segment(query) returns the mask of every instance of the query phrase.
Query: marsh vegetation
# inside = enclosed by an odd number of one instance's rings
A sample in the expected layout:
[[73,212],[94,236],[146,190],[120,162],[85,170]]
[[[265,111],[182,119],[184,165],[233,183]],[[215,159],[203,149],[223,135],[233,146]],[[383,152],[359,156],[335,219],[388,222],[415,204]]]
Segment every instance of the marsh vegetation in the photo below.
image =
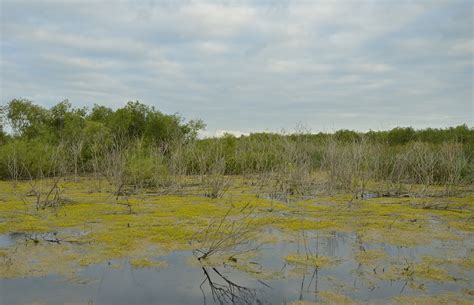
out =
[[75,108],[66,100],[48,110],[26,100],[13,100],[3,109],[0,150],[0,300],[9,304],[146,304],[161,301],[167,304],[261,304],[442,303],[470,304],[473,300],[474,262],[474,195],[473,191],[474,131],[465,125],[446,129],[415,130],[408,128],[362,133],[344,130],[329,134],[314,134],[301,129],[292,133],[258,133],[240,137],[228,135],[218,138],[199,139],[197,134],[205,126],[201,120],[186,121],[177,115],[167,115],[135,101],[116,111],[97,105],[92,110]]

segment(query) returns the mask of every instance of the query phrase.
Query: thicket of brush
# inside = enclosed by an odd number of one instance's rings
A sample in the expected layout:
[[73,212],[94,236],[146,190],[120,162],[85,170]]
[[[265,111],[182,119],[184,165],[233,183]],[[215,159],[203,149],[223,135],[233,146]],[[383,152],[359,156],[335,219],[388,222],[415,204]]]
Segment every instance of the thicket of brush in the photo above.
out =
[[[424,193],[427,188],[434,185],[443,186],[446,194],[452,193],[458,185],[473,184],[474,140],[474,130],[464,125],[452,128],[415,130],[411,128],[397,128],[387,131],[361,133],[345,130],[338,131],[333,134],[300,132],[289,134],[258,133],[240,137],[229,135],[219,138],[197,139],[198,131],[205,127],[201,121],[185,121],[177,115],[167,115],[137,102],[129,102],[125,107],[114,110],[101,106],[95,106],[92,110],[75,108],[67,101],[62,102],[50,109],[46,109],[26,100],[13,100],[1,109],[2,113],[0,124],[0,178],[16,181],[23,179],[32,180],[47,177],[74,177],[89,175],[106,180],[112,185],[117,195],[148,187],[179,189],[184,177],[188,175],[197,176],[205,195],[212,197],[221,197],[230,185],[232,175],[243,175],[253,179],[256,186],[268,192],[270,196],[311,194],[318,187],[330,192],[338,190],[350,191],[357,197],[365,195],[368,184],[379,181],[388,195],[399,195],[410,191],[409,185],[421,185],[420,193]],[[322,186],[315,181],[314,172],[326,172],[326,179]],[[3,126],[9,126],[10,133],[5,132]]]

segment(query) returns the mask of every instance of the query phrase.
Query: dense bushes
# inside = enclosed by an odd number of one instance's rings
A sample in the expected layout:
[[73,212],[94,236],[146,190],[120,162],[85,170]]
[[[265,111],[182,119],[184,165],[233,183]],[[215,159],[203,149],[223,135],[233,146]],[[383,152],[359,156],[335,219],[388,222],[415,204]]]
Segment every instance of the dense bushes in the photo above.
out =
[[365,140],[349,143],[341,143],[331,138],[323,147],[323,160],[321,167],[329,173],[329,186],[349,190],[363,194],[368,181],[378,181],[390,183],[389,191],[398,193],[402,192],[402,186],[411,185],[423,185],[422,193],[430,185],[440,185],[445,186],[445,190],[448,194],[454,187],[466,183],[472,183],[472,162],[464,152],[462,144],[454,142],[446,142],[439,144],[420,142],[410,142],[405,145],[391,146],[378,143],[371,143]]
[[0,174],[3,179],[9,178],[14,179],[25,179],[31,177],[40,177],[47,176],[54,172],[54,168],[53,156],[55,153],[55,146],[36,140],[27,141],[22,139],[16,139],[8,142],[0,147]]
[[[95,105],[91,110],[73,107],[68,101],[64,101],[49,109],[34,104],[28,100],[16,99],[0,109],[0,178],[13,180],[62,175],[76,176],[90,174],[107,179],[119,192],[126,184],[138,189],[142,187],[179,185],[179,177],[186,175],[198,175],[206,187],[208,196],[218,197],[228,181],[221,177],[225,175],[257,175],[260,182],[272,184],[275,191],[291,194],[301,194],[311,187],[311,172],[321,169],[328,173],[328,188],[349,190],[357,194],[363,194],[368,181],[383,181],[395,187],[404,184],[443,185],[447,188],[467,182],[473,182],[474,130],[464,125],[452,128],[416,130],[409,128],[397,128],[387,131],[361,133],[348,130],[340,130],[333,134],[300,132],[292,134],[257,133],[240,137],[226,135],[220,138],[197,139],[197,132],[205,126],[201,121],[185,121],[177,115],[167,115],[138,102],[130,102],[115,111],[107,107]],[[11,130],[10,135],[4,133],[5,129]]]
[[[194,140],[198,130],[204,126],[201,121],[184,122],[182,118],[177,115],[166,115],[150,107],[137,102],[128,102],[125,107],[113,110],[103,106],[96,105],[90,111],[85,108],[75,108],[66,100],[49,109],[42,107],[24,99],[14,99],[7,106],[2,108],[0,114],[0,178],[6,178],[14,176],[20,178],[28,178],[30,174],[36,177],[41,175],[50,176],[56,169],[52,167],[50,159],[58,159],[51,151],[58,150],[63,154],[67,165],[66,172],[76,175],[91,172],[97,172],[99,164],[119,137],[127,148],[137,141],[141,141],[144,147],[158,147],[164,152],[175,142],[188,142]],[[3,132],[3,125],[8,125],[11,130],[11,138]],[[18,170],[13,174],[11,164],[18,164]]]

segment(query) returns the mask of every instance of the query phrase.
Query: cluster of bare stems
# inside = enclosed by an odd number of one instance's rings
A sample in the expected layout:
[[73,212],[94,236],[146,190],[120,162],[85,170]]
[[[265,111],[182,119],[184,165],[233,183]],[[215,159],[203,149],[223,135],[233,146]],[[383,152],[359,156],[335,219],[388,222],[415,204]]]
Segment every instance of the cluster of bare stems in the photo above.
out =
[[199,183],[203,190],[205,196],[212,198],[219,198],[223,196],[230,186],[231,179],[226,174],[226,161],[221,143],[217,142],[212,142],[205,149],[198,147],[197,143],[193,143],[186,146],[182,155],[185,160],[183,160],[186,168],[189,168],[189,174],[193,174],[197,175]]
[[[264,300],[259,299],[256,290],[237,283],[221,273],[216,266],[207,266],[206,260],[214,256],[222,256],[226,261],[237,262],[237,256],[245,253],[257,251],[259,246],[255,243],[257,233],[252,225],[254,208],[246,205],[238,211],[240,216],[234,219],[232,213],[235,208],[230,208],[224,216],[211,222],[202,232],[199,232],[193,240],[198,246],[193,252],[194,255],[201,264],[204,275],[204,279],[200,285],[204,300],[204,304],[206,304],[206,294],[203,289],[207,283],[214,303],[221,304],[267,304]],[[269,286],[261,281],[261,285]]]
[[[468,162],[463,152],[461,144],[455,143],[444,143],[436,149],[425,143],[412,143],[404,151],[393,156],[391,162],[389,171],[385,180],[390,184],[396,195],[415,193],[421,195],[428,195],[431,186],[444,186],[444,195],[451,195],[455,193],[463,183],[462,178],[463,170],[467,168]],[[415,186],[421,186],[421,189],[415,190]]]
[[[70,200],[63,196],[63,190],[60,184],[62,178],[68,171],[68,163],[66,159],[65,149],[65,145],[61,142],[55,149],[45,156],[38,156],[38,163],[45,165],[39,167],[37,173],[31,173],[28,167],[24,162],[19,155],[15,153],[10,155],[9,162],[12,165],[8,168],[15,186],[19,177],[26,175],[28,179],[31,189],[24,195],[23,200],[26,201],[25,197],[35,197],[35,203],[36,209],[44,209],[49,207],[56,208],[65,203],[70,202]],[[42,170],[46,168],[46,173]]]
[[370,145],[365,138],[349,143],[343,143],[331,137],[326,142],[323,147],[321,168],[326,171],[328,175],[327,186],[327,190],[331,192],[338,189],[348,190],[353,194],[355,198],[363,198],[365,193],[367,182],[374,177],[375,172],[372,164],[377,166],[376,145]]
[[210,222],[206,229],[198,233],[193,239],[199,246],[193,252],[195,256],[199,261],[203,261],[212,256],[224,254],[230,260],[234,260],[235,255],[256,251],[259,246],[254,244],[256,233],[255,229],[252,223],[254,215],[253,212],[255,210],[247,205],[239,210],[239,217],[232,219],[231,212],[235,209],[231,207],[222,218]]
[[288,202],[291,195],[306,195],[310,192],[312,185],[311,173],[312,167],[310,156],[306,148],[308,147],[305,139],[299,137],[293,141],[288,138],[283,138],[281,150],[282,152],[280,162],[276,163],[272,169],[273,183],[270,193],[270,197],[275,198],[280,198]]
[[258,195],[262,194],[271,198],[288,202],[292,196],[301,196],[314,194],[317,190],[312,179],[313,161],[311,157],[313,146],[303,132],[299,132],[292,135],[280,136],[273,136],[272,140],[261,141],[251,138],[239,141],[233,157],[240,171],[255,188]]
[[15,149],[8,155],[8,159],[7,168],[14,187],[16,188],[19,179],[22,175],[22,170],[19,158],[18,153]]
[[113,194],[115,195],[117,200],[118,200],[120,196],[126,196],[127,194],[125,188],[127,183],[126,168],[126,159],[128,151],[124,139],[120,137],[116,137],[109,146],[105,148],[104,153],[104,157],[101,161],[101,172],[113,189]]
[[400,196],[427,195],[431,186],[443,186],[445,195],[453,194],[462,184],[462,173],[468,166],[468,161],[462,149],[462,145],[455,143],[444,143],[436,148],[431,144],[419,142],[411,143],[402,148],[397,147],[393,148],[386,145],[371,143],[363,138],[351,143],[343,143],[331,138],[324,144],[321,167],[328,173],[328,190],[342,189],[351,191],[357,199],[365,196],[367,189],[367,181],[384,182],[387,188],[380,190],[387,196]]
[[[69,139],[61,139],[56,147],[38,156],[35,169],[14,149],[8,155],[6,167],[15,187],[20,179],[29,179],[32,186],[32,194],[39,196],[38,207],[56,206],[61,200],[61,179],[77,178],[81,175],[92,174],[97,185],[96,190],[101,191],[103,180],[108,182],[110,192],[118,200],[140,192],[145,188],[153,188],[159,192],[180,192],[189,182],[188,177],[198,177],[200,191],[206,196],[213,198],[222,198],[231,186],[232,175],[243,175],[248,183],[255,187],[257,194],[288,202],[293,197],[313,196],[322,192],[348,191],[356,198],[363,198],[370,192],[376,192],[389,196],[431,195],[436,194],[451,195],[457,192],[464,183],[466,172],[472,171],[472,161],[468,157],[462,144],[456,143],[431,144],[420,142],[412,142],[402,146],[392,146],[382,143],[374,143],[362,136],[348,142],[329,137],[323,142],[313,142],[307,132],[302,131],[291,134],[270,135],[262,140],[257,137],[239,139],[230,149],[221,138],[209,141],[204,145],[198,141],[187,142],[181,139],[167,144],[153,145],[141,139],[132,140],[125,136],[116,136],[111,139],[107,134],[97,134],[93,137],[86,137],[80,133]],[[315,171],[325,173],[327,177],[324,185],[315,183]],[[46,177],[46,190],[40,189],[35,181]]]

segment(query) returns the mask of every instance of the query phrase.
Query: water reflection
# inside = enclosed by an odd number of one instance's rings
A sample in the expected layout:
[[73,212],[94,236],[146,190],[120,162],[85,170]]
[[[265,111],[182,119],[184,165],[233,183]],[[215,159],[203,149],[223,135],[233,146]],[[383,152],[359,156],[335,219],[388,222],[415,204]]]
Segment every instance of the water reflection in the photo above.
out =
[[[188,304],[222,305],[227,304],[284,304],[296,300],[321,301],[323,291],[336,291],[358,302],[378,301],[403,295],[443,293],[452,291],[457,293],[464,288],[469,288],[474,278],[472,273],[465,270],[448,269],[453,275],[460,274],[465,280],[446,282],[425,280],[416,284],[423,284],[422,291],[412,285],[410,277],[384,280],[380,275],[385,272],[388,264],[381,262],[376,268],[366,266],[354,259],[357,253],[374,249],[382,249],[389,257],[402,260],[406,258],[408,264],[413,264],[426,254],[437,255],[455,251],[459,257],[465,256],[472,244],[466,241],[452,242],[435,242],[431,245],[406,248],[382,244],[366,244],[354,233],[315,233],[306,233],[303,243],[300,234],[291,239],[287,238],[279,242],[262,245],[259,256],[252,259],[261,266],[263,270],[269,270],[279,275],[269,279],[262,280],[259,274],[253,274],[239,270],[228,264],[209,266],[202,264],[189,264],[190,260],[196,260],[191,251],[177,251],[158,259],[168,261],[169,268],[141,269],[133,269],[126,259],[79,269],[73,280],[67,280],[55,275],[33,278],[0,279],[0,304],[63,304],[67,303],[80,304],[128,305],[165,304],[169,305]],[[340,260],[339,264],[329,267],[317,268],[309,266],[303,273],[295,274],[285,262],[284,257],[295,252],[306,253],[305,246],[312,255],[330,256]],[[1,245],[6,248],[17,242],[23,242],[23,237],[0,238]],[[64,245],[51,243],[51,247],[59,247]],[[279,231],[273,230],[271,234],[278,235]],[[35,247],[31,242],[28,246]]]
[[[209,290],[214,304],[224,305],[225,304],[247,305],[254,304],[269,304],[258,296],[256,289],[247,287],[236,283],[228,277],[223,275],[217,268],[213,267],[209,268],[201,267],[204,274],[204,280],[199,286],[202,292],[205,305],[208,305],[205,290],[206,285]],[[261,281],[262,284],[269,288],[271,287]]]

